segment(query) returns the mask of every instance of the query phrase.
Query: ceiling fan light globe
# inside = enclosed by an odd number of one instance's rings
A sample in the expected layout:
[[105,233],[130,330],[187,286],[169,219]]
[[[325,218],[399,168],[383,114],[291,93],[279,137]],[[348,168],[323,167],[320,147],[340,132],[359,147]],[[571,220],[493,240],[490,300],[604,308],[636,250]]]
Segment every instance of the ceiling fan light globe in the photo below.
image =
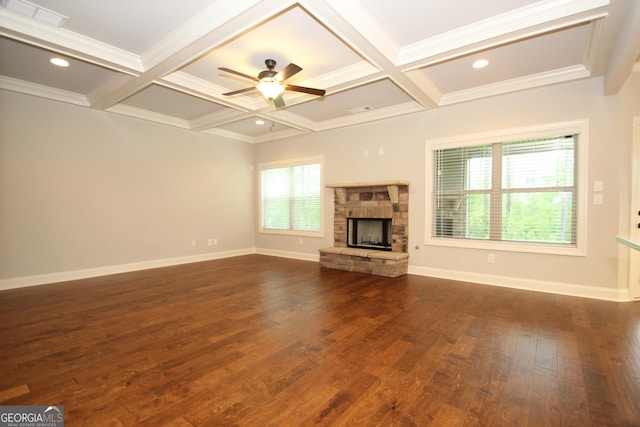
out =
[[284,92],[284,86],[278,81],[274,79],[270,80],[263,80],[257,85],[257,89],[261,92],[266,99],[275,99]]

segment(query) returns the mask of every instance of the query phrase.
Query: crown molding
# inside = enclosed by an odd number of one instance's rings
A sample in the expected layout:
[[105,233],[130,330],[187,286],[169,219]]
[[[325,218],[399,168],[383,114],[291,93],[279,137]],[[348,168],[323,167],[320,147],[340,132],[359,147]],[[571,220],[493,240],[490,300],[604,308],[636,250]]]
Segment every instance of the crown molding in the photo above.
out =
[[326,130],[354,125],[361,124],[373,121],[378,121],[407,114],[424,111],[424,107],[414,101],[383,108],[377,109],[355,114],[334,119],[327,120],[319,123],[319,127],[315,131]]
[[105,110],[106,111],[144,120],[150,121],[184,129],[190,129],[189,121],[158,113],[122,104],[117,104]]
[[596,59],[596,52],[600,42],[603,27],[604,23],[604,19],[599,19],[592,22],[589,30],[589,34],[583,57],[583,63],[588,70],[592,71],[594,67]]
[[223,110],[217,112],[209,113],[195,118],[191,120],[191,130],[207,130],[213,127],[221,126],[222,125],[255,116],[253,112],[246,111],[246,112],[227,110]]
[[135,54],[78,34],[65,29],[53,26],[29,17],[24,16],[15,12],[0,8],[0,20],[2,21],[1,34],[15,40],[21,41],[44,48],[56,51],[81,60],[128,74],[134,74],[144,71],[141,59]]
[[310,79],[301,82],[298,84],[305,86],[328,88],[338,86],[344,84],[345,82],[362,81],[368,81],[373,78],[378,80],[379,76],[380,70],[368,62],[366,61],[362,61],[337,69],[333,70],[329,73]]
[[[181,71],[177,71],[166,76],[156,81],[157,84],[170,88],[176,89],[187,92],[195,96],[200,97],[224,106],[246,112],[260,108],[258,101],[248,97],[237,97],[233,103],[229,99],[222,94],[229,91],[229,89],[215,84]],[[259,102],[264,102],[262,98]]]
[[597,10],[609,4],[609,0],[546,0],[469,25],[465,26],[431,38],[402,47],[397,61],[399,66],[411,64],[413,68],[448,59],[502,44],[533,35],[601,18],[607,15],[607,11]]
[[24,94],[35,96],[48,99],[67,103],[80,106],[88,107],[90,104],[86,96],[73,92],[54,88],[47,86],[29,82],[4,76],[0,76],[0,89],[3,89]]
[[304,134],[309,133],[309,132],[297,129],[287,129],[276,132],[270,132],[266,134],[254,138],[255,143],[270,142],[274,140],[297,136]]
[[[306,128],[300,125],[301,121],[312,125],[315,123],[306,119],[285,111],[279,111],[277,119],[265,113],[250,112],[245,114],[224,117],[220,115],[216,118],[215,122],[211,120],[211,116],[197,119],[192,122],[192,129],[205,133],[224,137],[254,144],[308,133],[313,131],[312,126]],[[222,125],[249,118],[250,117],[259,117],[267,121],[271,121],[289,127],[285,129],[275,132],[271,132],[256,136],[250,136],[219,128]]]
[[268,121],[272,121],[283,125],[293,129],[297,129],[304,132],[312,132],[318,130],[318,123],[305,117],[299,115],[291,112],[286,110],[276,110],[274,115],[274,110],[265,110],[257,115]]
[[226,130],[217,128],[212,128],[200,131],[205,134],[223,137],[224,138],[235,140],[248,143],[255,144],[256,142],[255,137],[253,137],[231,131]]
[[216,128],[210,128],[212,129],[203,130],[202,133],[218,136],[243,142],[254,144],[265,142],[269,142],[285,138],[292,137],[308,133],[304,131],[296,129],[288,129],[275,132],[271,132],[258,136],[253,137],[227,130]]
[[443,95],[441,99],[440,106],[449,105],[518,91],[580,79],[590,77],[590,71],[583,65],[577,65],[559,69],[496,83],[477,87],[471,89],[448,93]]

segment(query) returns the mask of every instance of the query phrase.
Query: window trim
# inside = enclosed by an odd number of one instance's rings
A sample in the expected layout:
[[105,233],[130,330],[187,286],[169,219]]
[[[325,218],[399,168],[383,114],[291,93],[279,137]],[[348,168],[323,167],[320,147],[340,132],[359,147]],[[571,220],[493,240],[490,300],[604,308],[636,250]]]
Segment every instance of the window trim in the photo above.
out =
[[[424,245],[494,250],[517,252],[551,254],[558,255],[581,256],[587,256],[588,206],[589,202],[588,169],[589,123],[588,119],[506,129],[474,134],[466,134],[450,137],[426,140],[425,147],[425,217]],[[545,243],[514,242],[449,238],[443,237],[433,237],[432,232],[433,217],[432,198],[434,187],[433,171],[434,165],[434,150],[462,147],[528,139],[549,137],[562,134],[577,134],[576,142],[577,156],[577,176],[576,181],[577,209],[576,246],[562,246]]]
[[[258,189],[257,193],[259,217],[258,229],[258,233],[294,236],[317,237],[324,237],[325,224],[324,205],[325,196],[324,193],[324,156],[321,155],[283,160],[279,161],[265,162],[258,164]],[[270,229],[264,228],[264,215],[262,201],[262,171],[268,169],[274,169],[308,165],[311,164],[320,164],[320,231],[311,231],[284,229]]]

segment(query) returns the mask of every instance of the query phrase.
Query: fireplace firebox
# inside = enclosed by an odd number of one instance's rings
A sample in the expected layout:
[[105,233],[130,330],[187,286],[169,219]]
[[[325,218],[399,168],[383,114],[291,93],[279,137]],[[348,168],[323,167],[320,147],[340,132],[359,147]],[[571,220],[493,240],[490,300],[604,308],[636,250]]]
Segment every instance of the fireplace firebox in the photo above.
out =
[[350,247],[370,249],[392,251],[392,219],[388,218],[348,218],[347,237],[347,245]]

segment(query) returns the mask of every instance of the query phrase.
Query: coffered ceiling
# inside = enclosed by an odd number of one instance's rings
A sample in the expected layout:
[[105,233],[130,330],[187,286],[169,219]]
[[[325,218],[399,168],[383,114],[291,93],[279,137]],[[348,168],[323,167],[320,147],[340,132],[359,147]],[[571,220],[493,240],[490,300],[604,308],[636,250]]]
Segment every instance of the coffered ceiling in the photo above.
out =
[[[404,0],[182,0],[178,1],[140,0],[79,1],[75,0],[0,0],[0,88],[253,143],[391,117],[497,95],[597,76],[604,77],[606,94],[616,93],[632,70],[640,70],[636,62],[640,53],[640,0],[434,0],[426,1]],[[327,90],[324,98],[288,90],[283,95],[286,106],[278,110],[255,90],[231,96],[222,94],[255,85],[254,81],[218,69],[223,66],[254,77],[265,68],[265,59],[277,60],[276,71],[293,62],[303,68],[285,83]],[[54,55],[68,60],[69,66],[61,69],[48,63]],[[476,69],[471,66],[478,58],[490,61],[485,68]]]

